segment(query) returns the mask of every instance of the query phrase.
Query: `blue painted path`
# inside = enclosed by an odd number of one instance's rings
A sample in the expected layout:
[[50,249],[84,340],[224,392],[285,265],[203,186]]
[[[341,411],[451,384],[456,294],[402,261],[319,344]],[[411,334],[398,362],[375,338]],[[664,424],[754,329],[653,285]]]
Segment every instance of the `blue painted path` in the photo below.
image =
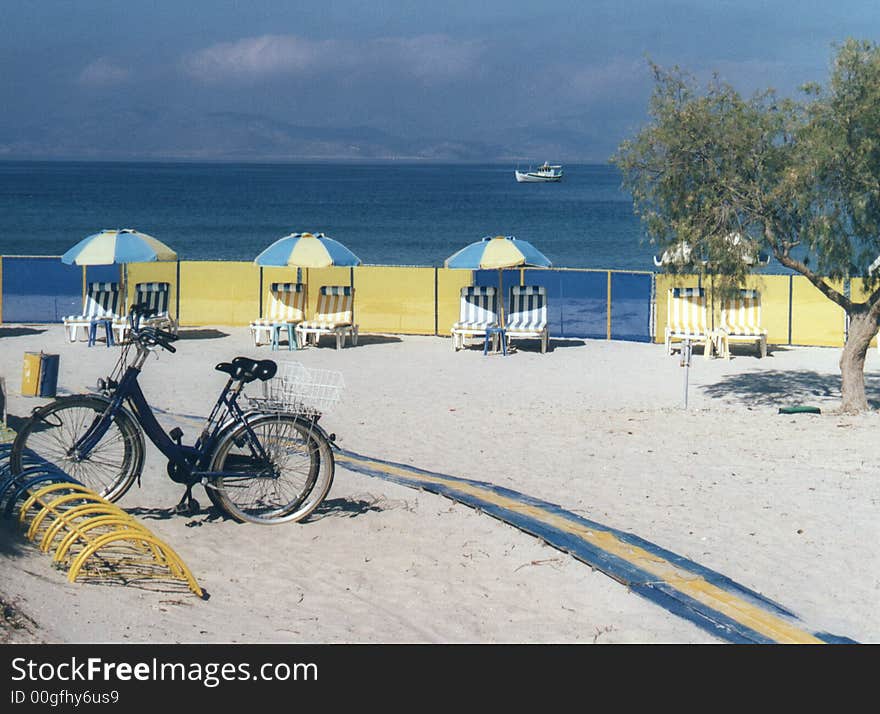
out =
[[493,484],[427,471],[408,465],[371,458],[346,450],[339,450],[336,455],[338,464],[352,471],[441,495],[484,512],[541,539],[620,582],[633,591],[724,640],[734,643],[800,644],[813,643],[857,643],[850,638],[819,632],[810,632],[791,611],[727,577],[632,534],[610,528],[567,511],[558,506]]

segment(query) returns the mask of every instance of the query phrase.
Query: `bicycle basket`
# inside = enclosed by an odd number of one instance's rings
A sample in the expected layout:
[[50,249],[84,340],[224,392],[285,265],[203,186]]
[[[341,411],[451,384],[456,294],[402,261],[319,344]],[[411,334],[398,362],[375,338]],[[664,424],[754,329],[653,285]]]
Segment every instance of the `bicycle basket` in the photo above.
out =
[[307,368],[298,362],[279,362],[279,367],[275,377],[262,383],[262,394],[258,396],[247,395],[250,402],[259,408],[268,410],[320,415],[332,409],[340,400],[345,383],[341,372],[330,370]]

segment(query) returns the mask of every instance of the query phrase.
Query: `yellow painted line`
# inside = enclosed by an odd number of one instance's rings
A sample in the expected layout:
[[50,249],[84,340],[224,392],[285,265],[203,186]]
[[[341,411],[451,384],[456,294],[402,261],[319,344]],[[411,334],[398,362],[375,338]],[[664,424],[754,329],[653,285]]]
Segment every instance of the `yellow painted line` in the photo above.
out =
[[434,475],[419,473],[377,461],[366,459],[354,459],[337,453],[337,460],[364,464],[379,471],[409,479],[444,485],[464,494],[474,496],[493,505],[528,516],[562,531],[576,536],[582,540],[638,567],[687,596],[764,635],[782,644],[821,644],[822,640],[781,618],[707,581],[702,576],[676,566],[666,560],[639,547],[623,542],[611,533],[588,527],[559,514],[550,513],[541,507],[529,505],[478,486]]

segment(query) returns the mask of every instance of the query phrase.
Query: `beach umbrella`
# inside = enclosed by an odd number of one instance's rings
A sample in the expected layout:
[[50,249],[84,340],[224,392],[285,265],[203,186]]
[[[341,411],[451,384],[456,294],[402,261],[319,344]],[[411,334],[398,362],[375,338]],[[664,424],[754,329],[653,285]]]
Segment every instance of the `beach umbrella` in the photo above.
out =
[[83,239],[62,255],[61,259],[63,263],[85,266],[122,264],[122,274],[123,296],[127,296],[127,263],[134,263],[164,261],[177,261],[177,254],[171,248],[152,236],[133,229],[104,229]]
[[500,308],[500,325],[504,328],[504,298],[502,282],[502,272],[504,268],[519,267],[538,267],[549,268],[553,264],[546,256],[528,242],[511,236],[488,236],[466,246],[445,260],[445,268],[464,269],[497,269],[499,278]]
[[[306,285],[308,285],[308,269],[313,268],[321,268],[335,266],[355,266],[361,264],[361,260],[343,244],[327,236],[323,233],[313,234],[307,233],[293,233],[277,240],[256,256],[253,263],[265,267],[293,267],[306,269]],[[308,307],[308,291],[306,291],[306,311]]]
[[83,239],[66,252],[61,259],[66,264],[87,265],[101,265],[124,264],[138,262],[173,261],[177,259],[177,254],[165,244],[153,237],[133,229],[121,229],[113,230],[105,229]]

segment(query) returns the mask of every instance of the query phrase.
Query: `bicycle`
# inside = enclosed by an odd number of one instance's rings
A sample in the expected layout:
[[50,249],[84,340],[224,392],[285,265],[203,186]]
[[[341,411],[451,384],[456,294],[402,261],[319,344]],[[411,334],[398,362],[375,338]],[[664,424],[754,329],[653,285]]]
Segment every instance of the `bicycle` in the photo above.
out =
[[[318,422],[322,412],[297,398],[295,383],[276,380],[277,363],[241,357],[216,365],[215,369],[230,375],[194,444],[182,444],[183,431],[177,426],[167,433],[158,422],[137,380],[149,355],[161,348],[174,354],[177,335],[154,327],[140,327],[141,319],[152,312],[133,305],[130,314],[130,335],[109,378],[98,380],[98,393],[64,396],[35,409],[19,431],[9,456],[12,473],[21,473],[23,465],[43,462],[60,469],[109,500],[118,501],[137,479],[139,487],[145,458],[145,434],[168,460],[167,475],[187,489],[174,511],[193,514],[201,510],[191,491],[196,484],[203,484],[212,503],[238,522],[269,524],[300,521],[314,511],[330,491],[335,469],[333,449],[335,434],[328,434]],[[253,407],[245,409],[238,403],[246,383],[262,380],[264,397],[244,396]]]

